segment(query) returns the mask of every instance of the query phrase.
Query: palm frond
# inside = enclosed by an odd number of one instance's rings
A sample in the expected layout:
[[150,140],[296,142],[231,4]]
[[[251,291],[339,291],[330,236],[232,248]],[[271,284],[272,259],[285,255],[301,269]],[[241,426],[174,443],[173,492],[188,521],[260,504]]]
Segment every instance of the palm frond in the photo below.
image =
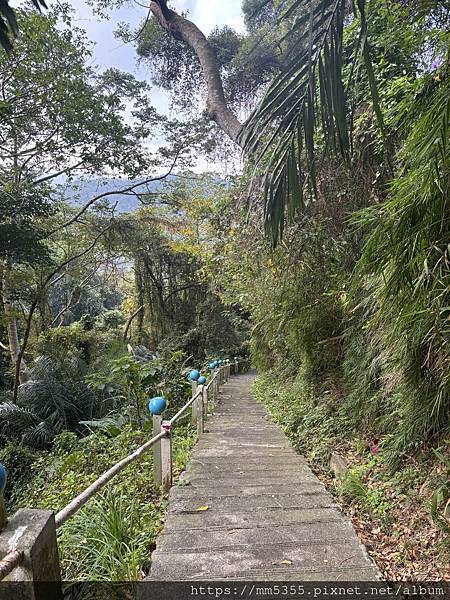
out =
[[265,216],[266,229],[270,233],[275,244],[282,235],[286,218],[290,222],[305,204],[304,186],[308,187],[312,197],[316,192],[316,165],[315,134],[318,127],[347,160],[350,153],[349,131],[346,106],[346,94],[342,74],[342,42],[347,0],[296,0],[282,16],[282,20],[295,17],[283,39],[295,36],[293,58],[284,70],[272,83],[262,101],[252,114],[242,134],[244,149],[253,159],[257,170],[264,170]]
[[0,432],[8,437],[17,437],[21,438],[24,432],[37,426],[41,419],[31,410],[17,405],[11,402],[4,402],[0,404]]
[[353,116],[347,102],[349,93],[359,78],[361,64],[365,67],[375,117],[384,142],[388,165],[390,165],[390,153],[371,56],[366,13],[366,0],[350,4],[359,25],[359,35],[355,44],[351,44],[345,49],[347,70],[344,79],[344,26],[350,21],[349,2],[345,0],[294,0],[289,8],[281,14],[280,21],[286,31],[280,41],[288,41],[293,58],[271,84],[261,102],[251,115],[241,133],[241,144],[255,166],[254,181],[263,173],[264,191],[264,212],[266,229],[275,246],[283,233],[285,222],[292,222],[308,201],[317,197],[316,173],[320,165],[316,150],[320,138],[322,154],[333,152],[349,162],[352,149],[351,136]]

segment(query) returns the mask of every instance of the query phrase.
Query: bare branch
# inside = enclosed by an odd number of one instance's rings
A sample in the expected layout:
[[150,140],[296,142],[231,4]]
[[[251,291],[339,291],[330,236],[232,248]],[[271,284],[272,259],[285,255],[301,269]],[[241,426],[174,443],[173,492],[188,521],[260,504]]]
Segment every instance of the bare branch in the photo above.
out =
[[182,291],[195,287],[201,286],[202,284],[198,282],[192,282],[194,283],[187,284],[178,288],[177,288],[168,294],[163,301],[165,303],[174,295]]
[[123,338],[124,342],[126,340],[128,336],[128,332],[132,323],[133,319],[143,310],[144,306],[142,304],[140,307],[131,314],[127,321],[124,329]]
[[82,165],[84,161],[83,160],[79,162],[72,166],[67,167],[57,172],[41,177],[37,179],[32,182],[33,185],[37,185],[44,182],[48,181],[66,173],[72,171]]
[[140,182],[138,182],[130,186],[117,190],[112,190],[98,195],[92,198],[79,210],[77,214],[64,223],[47,234],[50,236],[69,226],[78,220],[80,216],[84,214],[93,204],[101,199],[111,195],[122,194],[133,191],[137,187],[156,181],[160,181],[168,177],[172,172],[177,160],[179,152],[177,153],[168,171],[163,175],[156,177],[148,178]]

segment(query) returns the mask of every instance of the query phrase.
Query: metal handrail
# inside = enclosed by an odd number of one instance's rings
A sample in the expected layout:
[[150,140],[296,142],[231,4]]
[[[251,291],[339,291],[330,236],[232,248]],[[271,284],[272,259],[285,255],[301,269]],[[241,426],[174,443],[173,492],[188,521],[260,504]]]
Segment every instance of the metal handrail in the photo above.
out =
[[[140,447],[134,452],[123,459],[114,465],[104,473],[82,492],[77,496],[65,507],[55,515],[56,529],[62,525],[81,508],[85,505],[90,498],[102,488],[117,474],[147,451],[157,442],[168,435],[168,432],[162,431]],[[202,385],[194,396],[183,406],[169,422],[171,425],[176,422],[202,393]],[[219,372],[226,367],[219,367],[206,388],[207,389],[217,376]]]
[[136,450],[136,451],[126,457],[109,469],[104,473],[81,493],[75,498],[64,508],[56,514],[55,520],[57,529],[64,523],[87,502],[90,498],[113,478],[118,473],[148,450],[159,440],[167,436],[167,432],[161,432]]
[[205,387],[206,387],[206,390],[209,390],[209,388],[214,381],[217,377],[218,373],[218,371],[216,371],[213,376]]
[[20,565],[24,557],[24,552],[17,550],[12,550],[0,560],[0,581],[7,577],[16,567]]

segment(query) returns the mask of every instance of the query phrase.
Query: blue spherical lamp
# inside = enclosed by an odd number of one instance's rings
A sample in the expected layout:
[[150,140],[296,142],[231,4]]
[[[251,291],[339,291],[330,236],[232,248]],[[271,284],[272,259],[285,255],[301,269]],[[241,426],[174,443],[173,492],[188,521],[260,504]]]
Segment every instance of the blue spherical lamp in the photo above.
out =
[[3,464],[0,464],[0,494],[3,494],[4,491],[6,486],[7,478],[7,473],[5,468]]
[[195,370],[190,371],[189,376],[188,376],[191,381],[196,381],[198,380],[200,376],[200,372],[198,370],[194,369]]
[[199,385],[204,385],[206,382],[206,377],[202,375],[202,376],[199,377],[198,382]]
[[214,369],[216,365],[217,364],[213,361],[214,362],[210,362],[208,366],[210,370]]
[[159,396],[157,397],[151,398],[148,403],[148,408],[149,412],[153,415],[158,415],[162,414],[166,407],[166,401],[163,397]]

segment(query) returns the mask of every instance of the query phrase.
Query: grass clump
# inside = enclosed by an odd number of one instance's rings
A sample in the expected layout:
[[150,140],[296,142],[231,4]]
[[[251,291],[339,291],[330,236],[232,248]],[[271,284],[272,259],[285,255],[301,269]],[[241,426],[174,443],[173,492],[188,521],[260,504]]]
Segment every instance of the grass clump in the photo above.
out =
[[[157,535],[162,527],[168,500],[153,482],[152,467],[152,453],[148,452],[115,477],[100,493],[93,498],[58,530],[58,543],[64,580],[84,581],[134,581],[142,577],[148,569],[151,552]],[[149,432],[125,426],[116,436],[111,437],[102,432],[97,432],[79,440],[74,433],[66,432],[57,436],[52,451],[39,457],[31,466],[32,480],[15,499],[15,508],[22,506],[50,509],[57,512],[111,466],[129,454],[149,439]],[[178,475],[183,469],[196,438],[195,428],[185,422],[179,422],[173,434],[174,476]]]

